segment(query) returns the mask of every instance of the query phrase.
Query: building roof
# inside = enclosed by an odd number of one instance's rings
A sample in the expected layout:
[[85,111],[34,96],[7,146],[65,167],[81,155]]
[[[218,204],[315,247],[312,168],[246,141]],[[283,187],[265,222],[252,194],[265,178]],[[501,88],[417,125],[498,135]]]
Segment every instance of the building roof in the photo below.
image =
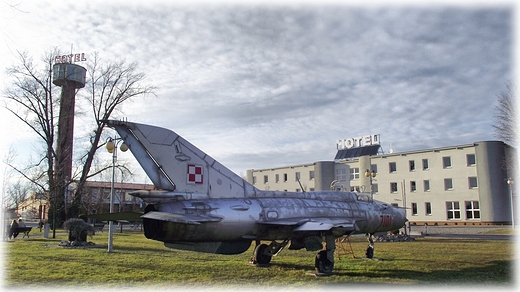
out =
[[364,156],[372,156],[377,154],[379,150],[380,146],[381,145],[369,145],[371,146],[359,147],[355,148],[345,149],[338,150],[338,151],[334,159],[335,160],[354,158]]
[[[140,190],[152,190],[156,189],[154,185],[153,184],[125,183],[121,183],[115,182],[114,184],[114,188],[119,189]],[[104,181],[87,181],[85,185],[86,187],[97,188],[95,187],[102,188],[109,188],[111,187],[111,183],[109,180],[108,182]]]

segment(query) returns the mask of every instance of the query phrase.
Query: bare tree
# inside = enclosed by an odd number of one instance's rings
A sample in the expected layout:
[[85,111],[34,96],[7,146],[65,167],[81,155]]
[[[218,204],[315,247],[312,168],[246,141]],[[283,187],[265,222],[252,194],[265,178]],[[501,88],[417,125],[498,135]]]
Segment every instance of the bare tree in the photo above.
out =
[[495,137],[511,146],[506,148],[505,158],[501,162],[502,166],[507,172],[509,177],[516,177],[518,172],[518,156],[515,147],[518,147],[518,111],[516,107],[518,106],[515,98],[516,88],[510,83],[508,83],[506,91],[501,93],[498,97],[498,104],[495,108],[494,121]]
[[[109,119],[111,115],[119,110],[122,104],[139,95],[153,94],[154,86],[141,85],[145,77],[144,74],[137,72],[137,64],[133,63],[128,65],[121,61],[113,62],[106,65],[101,65],[97,53],[89,62],[87,68],[89,75],[84,96],[91,108],[94,128],[90,138],[90,146],[81,157],[79,177],[71,178],[76,180],[77,190],[72,203],[67,213],[65,211],[63,182],[57,182],[55,175],[55,161],[57,154],[55,148],[56,139],[55,132],[59,97],[53,92],[60,89],[52,85],[52,70],[55,57],[62,54],[55,48],[44,55],[45,68],[37,68],[30,57],[25,53],[20,54],[20,65],[8,69],[8,73],[14,80],[5,93],[5,107],[14,115],[31,129],[43,142],[45,150],[38,154],[36,161],[25,167],[18,167],[11,165],[17,172],[36,185],[45,193],[50,194],[50,204],[49,217],[59,216],[60,221],[64,221],[67,217],[78,217],[80,210],[81,197],[84,185],[87,179],[110,167],[108,163],[102,167],[96,167],[94,172],[90,173],[95,156],[97,150],[105,144],[102,136],[105,125],[103,121]],[[123,164],[119,167],[125,168]]]
[[24,181],[20,179],[18,181],[12,182],[7,186],[6,191],[6,205],[8,209],[18,209],[20,204],[25,201],[28,197],[31,189],[31,185]]
[[[58,102],[52,82],[52,69],[54,57],[60,53],[56,48],[45,53],[42,58],[43,67],[38,67],[27,53],[19,53],[20,64],[9,68],[7,72],[14,80],[5,92],[5,108],[26,125],[42,141],[44,150],[37,154],[36,158],[31,161],[25,162],[25,166],[17,167],[11,161],[6,163],[19,174],[36,186],[43,192],[52,196],[56,194],[56,186],[54,174],[54,161],[56,154],[54,147],[55,141],[55,124]],[[63,207],[56,204],[51,204],[51,215],[64,211]]]
[[[6,164],[6,167],[3,173],[2,184],[2,198],[1,196],[2,202],[1,207],[4,212],[8,209],[9,209],[10,199],[7,198],[7,191],[9,187],[8,186],[13,178],[13,172],[10,166],[15,159],[16,158],[16,154],[13,148],[11,147],[8,152],[4,155],[3,160],[4,164]],[[1,228],[5,227],[2,224]]]
[[[105,126],[104,121],[109,119],[114,112],[120,111],[122,104],[129,101],[135,97],[150,94],[154,94],[155,87],[150,85],[142,85],[145,75],[137,71],[137,63],[132,63],[127,65],[124,61],[120,61],[103,65],[100,62],[100,58],[96,52],[86,68],[89,75],[89,81],[86,86],[88,93],[85,97],[91,109],[94,119],[96,125],[92,132],[90,139],[91,146],[87,153],[82,157],[82,171],[77,183],[76,192],[70,213],[76,215],[79,207],[81,203],[81,199],[87,179],[112,166],[108,165],[91,173],[92,165],[97,149],[106,144],[102,137]],[[120,164],[116,166],[121,170],[131,173],[130,169],[124,164]]]
[[517,104],[515,99],[515,95],[516,89],[512,84],[508,84],[506,91],[501,93],[498,97],[498,104],[495,108],[494,123],[493,127],[495,130],[495,137],[501,140],[510,145],[515,146],[517,145],[518,123],[517,125],[518,119]]

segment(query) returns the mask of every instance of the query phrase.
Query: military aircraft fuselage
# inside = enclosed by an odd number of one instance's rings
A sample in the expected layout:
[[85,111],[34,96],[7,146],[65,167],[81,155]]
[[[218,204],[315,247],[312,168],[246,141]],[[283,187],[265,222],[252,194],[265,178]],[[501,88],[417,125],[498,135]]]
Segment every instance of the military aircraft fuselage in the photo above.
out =
[[333,233],[335,237],[359,233],[372,233],[402,228],[406,220],[403,211],[377,201],[373,201],[367,196],[363,194],[336,192],[312,192],[310,193],[279,193],[275,196],[255,198],[191,199],[157,203],[148,205],[145,212],[172,214],[169,219],[159,218],[146,218],[146,213],[143,222],[146,237],[164,242],[167,246],[182,249],[184,243],[206,243],[195,246],[191,244],[183,248],[205,252],[219,252],[212,247],[206,248],[210,242],[240,242],[242,249],[234,244],[232,248],[222,253],[242,253],[249,247],[252,240],[288,240],[295,241],[314,236],[320,236],[327,231]]

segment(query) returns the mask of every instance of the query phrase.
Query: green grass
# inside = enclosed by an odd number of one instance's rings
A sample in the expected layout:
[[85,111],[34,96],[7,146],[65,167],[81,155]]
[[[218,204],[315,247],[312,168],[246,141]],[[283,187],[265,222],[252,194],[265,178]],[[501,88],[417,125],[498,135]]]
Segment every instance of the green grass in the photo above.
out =
[[60,248],[57,243],[67,238],[64,233],[58,233],[56,239],[45,239],[36,233],[29,239],[18,239],[4,243],[4,285],[17,288],[38,287],[52,283],[59,285],[67,285],[115,287],[149,287],[153,285],[159,287],[218,287],[223,288],[236,287],[253,289],[261,283],[261,288],[278,287],[318,286],[351,283],[371,284],[474,285],[510,286],[514,283],[514,241],[425,238],[420,238],[413,242],[389,243],[375,243],[375,260],[363,259],[367,243],[363,237],[356,237],[351,239],[355,257],[343,255],[336,259],[333,275],[325,277],[313,277],[315,252],[284,250],[278,257],[273,257],[272,264],[266,268],[248,265],[249,258],[253,253],[254,243],[248,252],[238,255],[217,255],[167,249],[159,242],[146,239],[141,232],[114,233],[114,253],[107,253],[107,232],[98,234],[88,239],[104,248]]

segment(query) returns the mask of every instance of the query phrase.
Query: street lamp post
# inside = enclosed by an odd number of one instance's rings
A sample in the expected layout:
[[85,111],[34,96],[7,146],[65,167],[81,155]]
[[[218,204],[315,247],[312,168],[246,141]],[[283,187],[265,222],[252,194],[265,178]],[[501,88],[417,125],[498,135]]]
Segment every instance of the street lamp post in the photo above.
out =
[[507,185],[508,183],[510,191],[511,209],[511,214],[512,226],[513,230],[515,228],[514,217],[514,208],[513,191],[513,187],[514,181],[512,178],[508,178],[507,181]]
[[[122,138],[109,138],[106,144],[106,148],[108,152],[112,154],[112,175],[111,184],[109,212],[113,214],[114,204],[114,193],[115,171],[115,163],[117,159],[117,149],[118,143],[122,141]],[[112,254],[113,250],[113,233],[114,229],[112,220],[109,220],[108,248],[107,252]],[[126,152],[128,149],[127,145],[123,142],[120,146],[120,151]]]
[[370,173],[370,170],[368,169],[366,169],[365,174],[365,176],[369,178],[370,190],[370,195],[372,201],[373,199],[373,178],[375,178],[377,174],[373,169]]

